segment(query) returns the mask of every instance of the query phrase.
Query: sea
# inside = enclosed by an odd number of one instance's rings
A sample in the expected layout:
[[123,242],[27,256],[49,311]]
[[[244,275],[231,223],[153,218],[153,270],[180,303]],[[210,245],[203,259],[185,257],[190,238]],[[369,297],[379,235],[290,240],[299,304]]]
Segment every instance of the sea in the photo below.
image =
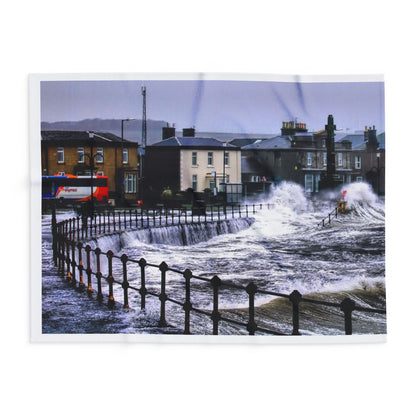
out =
[[[296,289],[304,298],[339,304],[344,298],[351,298],[359,307],[386,309],[385,270],[385,204],[366,183],[351,183],[338,190],[309,195],[297,184],[284,182],[271,189],[270,193],[243,202],[250,204],[262,204],[263,208],[247,218],[227,218],[213,224],[162,227],[143,230],[132,230],[90,239],[87,243],[104,251],[112,250],[117,257],[126,254],[129,259],[138,260],[144,258],[148,264],[157,265],[164,261],[169,268],[180,271],[191,270],[193,275],[208,279],[217,276],[226,284],[220,287],[218,308],[222,316],[228,318],[231,322],[220,321],[219,328],[220,335],[247,335],[247,327],[232,322],[248,323],[248,293],[242,289],[252,282],[261,290],[269,294],[255,294],[255,319],[258,327],[290,335],[292,328],[292,312],[289,300],[269,293],[289,294]],[[183,332],[185,312],[180,304],[166,302],[166,315],[167,327],[159,328],[160,300],[156,297],[146,296],[146,310],[140,308],[140,293],[130,290],[129,309],[122,309],[123,289],[115,284],[116,307],[110,311],[106,306],[76,290],[58,277],[52,259],[50,228],[51,215],[43,215],[42,221],[42,333],[90,333],[179,334]],[[344,331],[343,313],[339,308],[312,303],[300,302],[299,332],[303,335],[342,335]],[[194,308],[207,312],[203,314],[190,312],[190,334],[203,335],[212,334],[213,324],[209,314],[213,307],[213,291],[209,282],[191,278],[191,302]],[[353,334],[383,334],[387,332],[386,315],[359,311],[353,311]],[[166,295],[183,303],[185,297],[185,280],[182,274],[169,270],[166,274]],[[157,267],[146,267],[146,285],[148,290],[159,294],[161,273]],[[136,263],[128,267],[128,279],[131,286],[140,287],[140,268]],[[347,212],[328,221],[328,215],[343,196],[346,202]],[[122,281],[122,263],[114,258],[113,273],[116,281]],[[75,212],[59,211],[58,219],[73,218]],[[105,277],[108,270],[103,258],[100,267]],[[258,331],[255,335],[274,336],[267,332]],[[107,286],[103,282],[103,290],[106,297]]]

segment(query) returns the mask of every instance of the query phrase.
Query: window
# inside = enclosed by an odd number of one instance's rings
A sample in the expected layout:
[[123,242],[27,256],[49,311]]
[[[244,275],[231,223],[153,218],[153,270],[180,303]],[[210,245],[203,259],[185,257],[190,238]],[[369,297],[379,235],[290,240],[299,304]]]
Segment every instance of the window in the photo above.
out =
[[338,153],[338,166],[342,166],[343,164],[343,155],[342,153]]
[[260,182],[260,176],[252,176],[251,178],[251,182]]
[[104,173],[104,171],[97,171],[97,176],[105,176]]
[[136,175],[134,174],[126,174],[125,177],[125,193],[136,193],[137,189],[137,184]]
[[361,169],[361,156],[355,156],[355,168],[357,169]]
[[311,166],[312,164],[312,153],[308,152],[307,155],[307,166]]
[[57,152],[58,163],[64,163],[64,148],[62,147],[58,147]]
[[344,183],[349,184],[351,183],[351,175],[344,175]]
[[208,152],[208,166],[212,166],[213,164],[213,152]]
[[363,182],[363,178],[361,177],[357,177],[356,180],[356,182]]
[[104,155],[103,148],[97,148],[96,158],[96,162],[99,163],[103,163],[104,161]]
[[315,174],[315,189],[317,193],[319,189],[320,176],[318,173],[316,176]]
[[122,163],[124,164],[128,164],[128,158],[129,160],[128,154],[128,150],[127,148],[123,148],[122,151]]
[[197,166],[197,152],[192,152],[192,166]]
[[313,192],[314,178],[312,174],[306,174],[305,177],[305,191],[308,192]]
[[324,138],[322,141],[322,147],[326,147],[326,141]]
[[209,182],[209,189],[212,191],[214,191],[215,187],[216,184],[214,179],[210,179]]
[[327,166],[327,153],[323,153],[323,166]]
[[224,152],[224,164],[225,166],[229,166],[229,152]]
[[79,147],[78,150],[78,163],[84,163],[84,149],[83,147]]
[[65,172],[58,172],[58,175],[61,176],[65,176]]
[[195,191],[197,191],[197,175],[192,175],[192,189]]

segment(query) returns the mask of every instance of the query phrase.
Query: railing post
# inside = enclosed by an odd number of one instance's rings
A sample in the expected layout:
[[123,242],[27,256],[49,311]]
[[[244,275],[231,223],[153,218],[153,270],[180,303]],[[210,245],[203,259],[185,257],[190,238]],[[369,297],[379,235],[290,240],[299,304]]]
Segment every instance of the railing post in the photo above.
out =
[[139,292],[141,296],[141,309],[145,309],[146,296],[147,292],[145,285],[145,268],[147,263],[145,259],[141,258],[139,262],[139,264],[141,271],[141,286],[139,290]]
[[340,310],[344,312],[345,328],[345,335],[351,335],[352,333],[352,312],[355,308],[355,303],[352,299],[346,298],[341,302],[340,306]]
[[221,280],[218,276],[214,276],[211,280],[211,285],[213,289],[213,310],[211,316],[211,318],[213,322],[213,335],[218,335],[218,332],[219,322],[221,318],[221,315],[218,309],[219,288],[221,285]]
[[165,314],[165,304],[167,299],[166,290],[166,272],[168,268],[167,264],[164,262],[162,262],[159,267],[159,269],[161,272],[161,292],[159,297],[160,303],[161,301],[160,310],[160,317],[158,325],[160,327],[166,327],[167,325]]
[[96,273],[97,283],[97,299],[100,304],[101,304],[103,300],[102,287],[101,281],[102,277],[101,269],[100,264],[100,260],[101,250],[98,246],[95,250],[96,258],[96,265],[97,269]]
[[87,275],[87,293],[90,298],[92,295],[93,290],[92,287],[92,276],[91,261],[90,254],[91,250],[92,250],[90,245],[87,245],[85,248],[87,256],[87,267],[86,271]]
[[249,331],[249,335],[255,335],[255,332],[257,328],[257,324],[255,323],[254,316],[255,312],[254,301],[255,294],[257,291],[257,286],[252,282],[246,286],[246,291],[249,295],[249,306],[248,310],[249,314],[249,318],[247,326],[247,330]]
[[53,204],[52,209],[52,216],[51,220],[52,224],[52,236],[53,240],[52,244],[53,252],[53,257],[54,265],[57,266],[58,253],[57,252],[57,226],[56,213],[56,209],[55,204]]
[[190,334],[190,313],[192,309],[192,304],[190,300],[190,281],[192,277],[192,272],[188,269],[186,269],[183,274],[185,279],[185,301],[183,307],[183,308],[185,312],[185,321],[184,334]]
[[114,279],[112,273],[112,260],[114,255],[112,251],[110,250],[106,253],[108,260],[108,277],[107,277],[109,285],[109,295],[108,306],[109,308],[113,308],[115,304],[113,292],[113,285]]
[[70,244],[71,242],[69,238],[67,236],[65,239],[66,250],[66,254],[67,272],[67,281],[71,281],[71,267],[70,248]]
[[127,264],[128,256],[124,253],[121,257],[122,264],[123,268],[123,279],[122,286],[124,294],[124,303],[123,307],[126,309],[130,308],[129,307],[128,298],[128,291],[129,285],[127,277]]
[[80,241],[77,245],[78,249],[78,263],[79,277],[79,281],[78,288],[80,291],[84,290],[85,286],[83,279],[83,270],[82,251],[83,245]]
[[301,300],[302,296],[297,290],[295,290],[289,295],[289,299],[292,304],[293,327],[292,335],[301,335],[299,332],[299,304]]
[[80,218],[78,215],[77,220],[77,241],[79,241],[80,237]]
[[76,242],[74,241],[71,242],[72,254],[72,283],[75,287],[76,283],[76,267],[75,252]]

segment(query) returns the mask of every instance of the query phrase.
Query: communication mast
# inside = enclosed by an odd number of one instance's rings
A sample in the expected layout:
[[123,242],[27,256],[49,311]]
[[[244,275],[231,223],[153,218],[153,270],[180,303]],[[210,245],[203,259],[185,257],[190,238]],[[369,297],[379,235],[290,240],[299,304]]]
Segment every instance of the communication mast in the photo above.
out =
[[142,86],[141,90],[143,98],[142,127],[142,147],[145,148],[147,144],[147,128],[146,109],[146,87]]

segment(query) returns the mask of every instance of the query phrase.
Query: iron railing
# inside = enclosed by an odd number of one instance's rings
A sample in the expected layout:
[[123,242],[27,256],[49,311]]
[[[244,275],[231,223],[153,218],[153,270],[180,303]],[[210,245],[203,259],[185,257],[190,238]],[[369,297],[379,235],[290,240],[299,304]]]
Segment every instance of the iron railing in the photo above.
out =
[[[122,288],[124,308],[129,308],[129,293],[134,290],[140,294],[140,309],[146,309],[146,297],[158,298],[160,302],[160,311],[158,327],[167,327],[166,302],[181,306],[184,312],[184,334],[191,334],[191,312],[208,317],[212,322],[212,335],[218,335],[220,321],[246,329],[250,336],[258,333],[274,335],[301,335],[299,321],[301,303],[310,303],[341,310],[344,316],[344,331],[347,336],[353,333],[352,318],[353,311],[360,311],[378,314],[386,314],[386,310],[361,307],[350,298],[346,298],[340,303],[328,302],[304,297],[296,290],[289,294],[280,293],[261,289],[253,281],[244,286],[222,279],[216,275],[210,278],[195,275],[188,269],[182,271],[168,266],[166,262],[151,264],[143,258],[139,260],[131,259],[125,254],[118,256],[110,250],[105,253],[99,248],[93,249],[84,240],[94,235],[115,232],[132,227],[142,228],[183,224],[191,224],[201,220],[207,222],[226,218],[227,213],[212,210],[202,216],[188,215],[186,211],[172,210],[166,212],[153,210],[139,212],[134,210],[98,215],[88,219],[78,217],[57,223],[53,220],[53,239],[54,261],[59,273],[70,283],[81,291],[85,290],[91,298],[95,292],[98,303],[102,303],[106,295],[108,307],[113,308],[116,302],[114,295],[114,285],[118,285]],[[292,331],[286,334],[260,325],[256,320],[255,295],[266,295],[290,300],[292,308]],[[248,319],[244,322],[232,318],[221,312],[219,304],[219,293],[225,288],[246,293],[248,298]],[[192,281],[204,282],[210,286],[213,306],[208,310],[191,303]],[[183,276],[185,301],[179,300],[167,294],[167,273]],[[159,292],[148,288],[147,271],[157,269],[160,273]],[[254,214],[265,205],[247,207],[249,206],[232,208],[231,216],[234,218],[243,214]],[[114,261],[119,261],[120,276],[113,277]],[[138,267],[140,271],[140,285],[132,284],[131,275],[138,276]],[[102,274],[103,257],[107,264],[107,274]],[[103,281],[107,283],[108,288],[104,296]],[[95,271],[92,265],[92,256],[95,256]]]

